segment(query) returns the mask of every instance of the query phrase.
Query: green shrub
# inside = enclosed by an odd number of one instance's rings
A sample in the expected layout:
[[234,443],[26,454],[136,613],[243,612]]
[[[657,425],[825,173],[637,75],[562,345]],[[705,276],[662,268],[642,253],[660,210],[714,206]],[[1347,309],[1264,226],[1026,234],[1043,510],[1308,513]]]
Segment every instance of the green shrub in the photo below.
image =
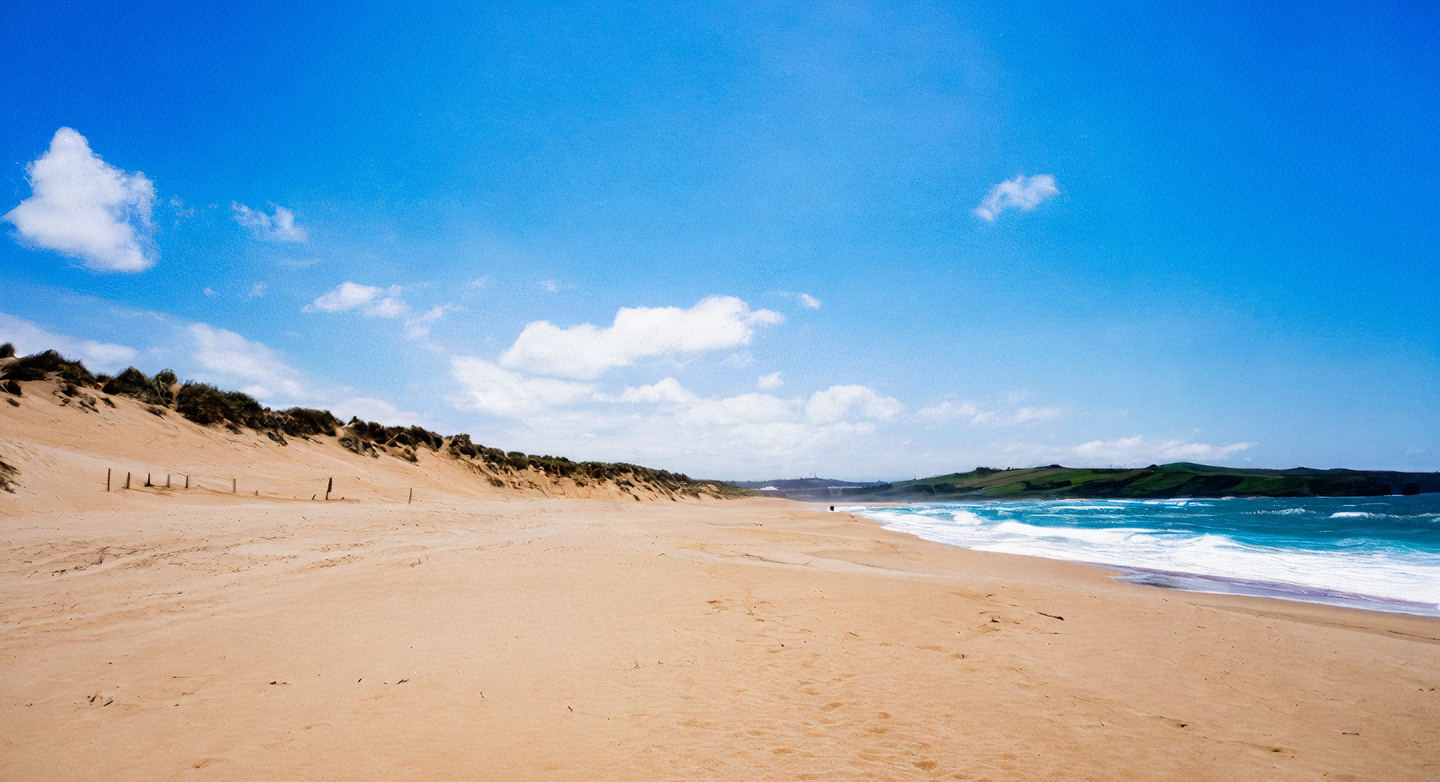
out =
[[266,410],[254,399],[245,393],[221,391],[210,384],[186,382],[177,392],[175,409],[186,418],[204,426],[227,424],[233,426],[244,426],[254,429],[264,428],[266,421]]

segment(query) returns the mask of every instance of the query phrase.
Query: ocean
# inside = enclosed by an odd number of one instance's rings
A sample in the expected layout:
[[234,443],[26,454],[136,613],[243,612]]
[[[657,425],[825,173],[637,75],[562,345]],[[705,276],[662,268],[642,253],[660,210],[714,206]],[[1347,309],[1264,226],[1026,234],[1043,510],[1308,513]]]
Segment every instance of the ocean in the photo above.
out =
[[1073,499],[919,503],[895,507],[849,506],[837,509],[873,518],[886,527],[937,542],[968,548],[1098,564],[1120,571],[1123,580],[1180,589],[1253,595],[1440,617],[1440,493],[1405,497],[1327,498],[1248,498],[1137,500]]

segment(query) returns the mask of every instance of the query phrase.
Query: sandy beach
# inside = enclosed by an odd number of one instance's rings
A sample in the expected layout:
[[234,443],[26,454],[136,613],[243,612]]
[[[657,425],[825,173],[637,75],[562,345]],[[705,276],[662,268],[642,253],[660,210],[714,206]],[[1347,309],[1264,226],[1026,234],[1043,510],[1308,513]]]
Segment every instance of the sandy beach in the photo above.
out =
[[[160,419],[129,400],[84,411],[29,383],[25,397],[0,409],[0,458],[18,469],[16,494],[0,494],[0,708],[4,708],[0,779],[1378,779],[1436,779],[1440,769],[1440,620],[1241,597],[1184,593],[1120,583],[1099,568],[946,547],[893,532],[858,517],[785,501],[636,499],[539,480],[522,489],[493,487],[435,453],[415,463],[350,454],[331,443],[294,441],[284,448],[255,434],[203,429],[172,415]],[[104,491],[105,470],[132,472],[132,490]],[[140,488],[138,474],[169,472],[173,488]],[[310,500],[334,476],[341,501]],[[174,488],[181,473],[201,476],[199,489]]]

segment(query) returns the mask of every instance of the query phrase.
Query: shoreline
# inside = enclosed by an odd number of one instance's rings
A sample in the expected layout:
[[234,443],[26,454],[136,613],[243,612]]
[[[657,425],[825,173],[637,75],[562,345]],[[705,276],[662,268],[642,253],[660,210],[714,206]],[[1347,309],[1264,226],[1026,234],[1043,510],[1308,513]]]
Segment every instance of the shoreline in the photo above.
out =
[[[1043,553],[996,552],[928,538],[911,531],[893,529],[933,543],[984,553],[1002,553],[1090,565],[1113,572],[1115,580],[1163,589],[1202,594],[1225,594],[1421,617],[1440,618],[1440,606],[1421,601],[1354,592],[1334,588],[1261,578],[1251,578],[1101,561],[1047,556]],[[837,512],[855,512],[844,508],[864,507],[880,509],[913,507],[919,505],[945,506],[967,504],[963,502],[940,501],[919,503],[851,503],[846,506],[821,504],[821,508],[838,508]],[[1005,499],[977,501],[973,504],[994,504]],[[1202,501],[1216,498],[1176,498],[1177,502],[1187,499]],[[886,528],[884,522],[863,516]],[[1368,498],[1333,497],[1338,500]],[[1151,501],[1133,500],[1141,505]]]

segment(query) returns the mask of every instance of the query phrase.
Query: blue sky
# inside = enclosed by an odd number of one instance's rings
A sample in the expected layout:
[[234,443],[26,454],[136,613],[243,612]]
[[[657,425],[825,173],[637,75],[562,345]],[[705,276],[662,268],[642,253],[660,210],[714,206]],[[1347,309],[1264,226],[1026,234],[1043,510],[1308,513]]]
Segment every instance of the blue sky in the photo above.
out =
[[896,478],[988,466],[1141,464],[1181,460],[1240,465],[1440,469],[1440,144],[1440,10],[1423,4],[590,5],[124,4],[11,2],[0,5],[0,228],[0,336],[29,351],[55,346],[102,371],[133,365],[250,391],[275,408],[302,403],[387,422],[413,422],[503,448],[647,464],[706,476]]

